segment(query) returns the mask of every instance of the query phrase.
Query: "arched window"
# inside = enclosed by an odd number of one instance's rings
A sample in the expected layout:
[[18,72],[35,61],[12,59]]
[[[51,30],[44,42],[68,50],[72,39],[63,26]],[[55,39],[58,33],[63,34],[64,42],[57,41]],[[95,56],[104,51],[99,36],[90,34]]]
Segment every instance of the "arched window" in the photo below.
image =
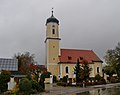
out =
[[97,67],[97,73],[101,72],[99,71],[99,67]]
[[69,73],[68,68],[67,66],[65,69],[66,73]]
[[52,34],[55,34],[55,29],[52,29]]

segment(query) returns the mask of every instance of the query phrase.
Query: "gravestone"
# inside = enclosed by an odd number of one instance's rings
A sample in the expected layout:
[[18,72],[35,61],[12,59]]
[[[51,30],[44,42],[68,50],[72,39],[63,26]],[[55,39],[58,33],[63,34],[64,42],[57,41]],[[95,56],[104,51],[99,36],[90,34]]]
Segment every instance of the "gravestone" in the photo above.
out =
[[53,82],[53,75],[50,75],[50,84],[54,83]]
[[14,77],[11,77],[10,80],[10,82],[8,82],[8,90],[11,90],[15,87],[16,83],[14,80]]

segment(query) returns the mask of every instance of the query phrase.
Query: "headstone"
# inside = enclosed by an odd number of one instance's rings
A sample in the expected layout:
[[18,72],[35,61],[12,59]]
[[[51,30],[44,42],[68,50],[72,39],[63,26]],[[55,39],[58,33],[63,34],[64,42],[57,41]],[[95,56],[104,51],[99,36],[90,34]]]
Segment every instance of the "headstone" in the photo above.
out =
[[85,81],[83,81],[83,89],[85,86]]
[[54,83],[53,82],[53,75],[50,75],[50,84]]
[[76,78],[76,74],[73,74],[73,78]]
[[107,76],[104,72],[104,78],[107,82]]
[[58,79],[59,80],[60,80],[61,76],[59,74]]
[[15,87],[16,83],[14,80],[14,77],[11,77],[10,80],[10,82],[8,82],[8,90],[11,90]]

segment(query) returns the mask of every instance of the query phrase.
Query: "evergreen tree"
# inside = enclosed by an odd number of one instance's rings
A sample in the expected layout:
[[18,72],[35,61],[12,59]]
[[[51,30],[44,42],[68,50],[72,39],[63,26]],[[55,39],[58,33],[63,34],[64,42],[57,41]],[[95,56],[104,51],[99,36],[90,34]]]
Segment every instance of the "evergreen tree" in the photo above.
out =
[[89,68],[89,65],[87,61],[85,60],[83,60],[82,63],[83,70],[83,74],[85,82],[89,79],[89,75],[90,75],[91,68]]
[[76,83],[79,83],[80,81],[80,63],[78,58],[77,61],[76,65],[74,69],[75,75],[76,73]]

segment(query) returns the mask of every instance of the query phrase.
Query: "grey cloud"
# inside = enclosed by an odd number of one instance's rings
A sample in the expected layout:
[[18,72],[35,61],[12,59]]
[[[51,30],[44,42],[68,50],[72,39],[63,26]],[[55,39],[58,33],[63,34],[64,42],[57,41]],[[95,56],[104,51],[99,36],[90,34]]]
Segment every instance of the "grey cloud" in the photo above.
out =
[[43,64],[44,62],[45,50],[45,46],[44,42],[45,38],[45,27],[46,29],[45,23],[46,19],[51,16],[51,8],[54,7],[54,16],[60,20],[60,35],[62,39],[61,42],[61,47],[64,48],[68,48],[87,49],[91,49],[95,51],[102,59],[105,54],[105,51],[108,49],[114,48],[120,40],[119,36],[120,34],[120,26],[119,28],[120,20],[120,5],[119,7],[120,1],[118,0],[65,0],[0,0],[0,53],[0,57],[12,57],[15,53],[28,51],[31,53],[35,54],[36,60],[38,63]]

